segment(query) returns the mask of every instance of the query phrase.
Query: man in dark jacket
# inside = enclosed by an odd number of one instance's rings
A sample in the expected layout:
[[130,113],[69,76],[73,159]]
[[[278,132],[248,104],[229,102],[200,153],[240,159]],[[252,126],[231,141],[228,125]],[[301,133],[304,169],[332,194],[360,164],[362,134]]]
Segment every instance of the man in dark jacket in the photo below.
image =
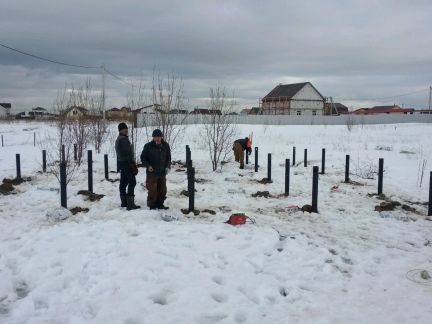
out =
[[162,131],[158,129],[155,129],[152,134],[153,140],[145,145],[141,155],[141,159],[143,166],[147,168],[146,177],[146,187],[148,191],[147,205],[152,209],[167,209],[169,208],[163,205],[166,198],[167,191],[166,182],[166,175],[169,173],[171,165],[171,153],[169,144],[164,141]]
[[125,123],[121,123],[118,125],[119,135],[115,141],[115,146],[117,157],[118,168],[120,172],[120,183],[119,187],[121,202],[121,207],[127,207],[127,210],[131,210],[140,208],[140,206],[135,205],[134,198],[134,189],[136,185],[136,176],[138,172],[137,166],[134,157],[133,149],[128,137],[128,128]]
[[244,151],[246,151],[246,154],[250,155],[252,151],[251,146],[252,143],[248,137],[245,138],[236,140],[233,145],[233,149],[236,162],[240,162],[240,169],[244,169]]

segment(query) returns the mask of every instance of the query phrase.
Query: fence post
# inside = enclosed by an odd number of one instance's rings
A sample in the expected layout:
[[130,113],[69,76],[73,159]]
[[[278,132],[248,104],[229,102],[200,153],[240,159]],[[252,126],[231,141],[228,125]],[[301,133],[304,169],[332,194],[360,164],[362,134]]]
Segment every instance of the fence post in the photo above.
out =
[[383,192],[383,181],[384,163],[384,159],[380,157],[379,162],[378,180],[378,195],[381,195]]
[[314,166],[313,169],[313,175],[312,194],[312,212],[318,213],[318,174],[319,170],[318,166]]
[[287,196],[289,195],[290,179],[290,159],[286,159],[285,162],[285,195]]
[[189,190],[189,212],[194,212],[194,208],[195,184],[195,168],[191,167],[189,171],[189,183],[190,181]]
[[304,149],[304,167],[307,167],[307,149]]
[[88,191],[93,193],[93,173],[92,156],[92,150],[88,150]]
[[66,166],[66,162],[64,161],[60,163],[60,187],[61,205],[62,207],[67,208],[67,189]]
[[46,170],[46,150],[43,150],[42,153],[42,161],[43,171],[45,174]]
[[21,178],[21,167],[20,158],[20,154],[16,154],[16,172],[17,176],[15,177],[20,178]]
[[190,168],[192,164],[191,163],[191,151],[189,145],[186,145],[186,167],[189,168]]
[[74,144],[74,161],[77,161],[78,160],[77,155],[77,144]]
[[345,183],[349,183],[350,181],[349,177],[350,161],[350,155],[346,155],[345,172]]
[[430,176],[429,191],[429,195],[428,212],[428,216],[432,216],[432,172],[430,172]]
[[2,147],[4,147],[4,143],[3,136],[2,134],[1,137]]
[[109,180],[109,175],[108,160],[108,154],[104,154],[104,163],[105,179],[108,180]]
[[325,163],[326,151],[324,147],[322,150],[322,159],[321,163],[322,161],[321,165],[322,163],[321,170],[321,174],[325,174]]
[[296,148],[294,145],[293,150],[293,157],[292,158],[293,166],[295,166],[296,160]]
[[62,145],[61,152],[61,162],[65,162],[66,161],[65,154],[65,145]]
[[255,147],[255,172],[258,172],[258,147]]
[[34,148],[36,145],[36,134],[34,131]]
[[271,164],[272,159],[271,158],[271,153],[268,153],[268,162],[267,177],[270,182],[271,178],[272,172],[271,167],[272,167]]

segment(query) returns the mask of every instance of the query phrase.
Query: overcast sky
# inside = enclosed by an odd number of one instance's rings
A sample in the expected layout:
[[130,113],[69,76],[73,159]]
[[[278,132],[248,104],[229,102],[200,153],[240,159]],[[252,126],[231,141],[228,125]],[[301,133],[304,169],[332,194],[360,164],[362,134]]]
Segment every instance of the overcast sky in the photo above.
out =
[[[432,82],[432,0],[416,0],[344,1],[340,0],[312,1],[248,1],[202,0],[191,1],[99,0],[50,1],[44,0],[0,0],[0,43],[55,60],[81,65],[100,65],[104,63],[109,70],[129,81],[136,82],[141,74],[149,79],[155,66],[163,73],[173,72],[183,77],[187,96],[191,106],[204,105],[210,87],[222,85],[233,91],[240,108],[253,106],[277,84],[310,81],[325,96],[330,96],[349,106],[358,107],[379,104],[402,104],[406,107],[428,107],[428,89]],[[101,88],[101,77],[98,71],[58,66],[21,55],[0,47],[0,102],[12,102],[14,110],[26,109],[37,106],[51,107],[58,91],[68,84],[80,85],[89,77],[96,88]],[[128,86],[111,77],[107,77],[107,107],[125,105]],[[417,92],[403,97],[373,100],[412,92]]]

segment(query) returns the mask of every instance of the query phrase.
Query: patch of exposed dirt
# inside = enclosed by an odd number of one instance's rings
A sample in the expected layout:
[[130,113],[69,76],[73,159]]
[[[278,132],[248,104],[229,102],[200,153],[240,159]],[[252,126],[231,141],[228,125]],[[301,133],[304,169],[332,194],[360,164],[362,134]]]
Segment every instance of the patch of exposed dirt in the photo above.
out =
[[71,215],[76,215],[78,213],[82,212],[87,213],[89,210],[89,208],[74,207],[75,208],[71,208],[70,211],[73,214]]
[[[185,208],[180,210],[182,211],[181,212],[186,215],[188,215],[191,211],[188,210],[190,209]],[[200,211],[195,209],[193,212],[194,215],[197,216],[200,214]]]
[[19,177],[21,178],[16,178],[12,179],[6,178],[3,179],[3,183],[6,183],[11,184],[15,186],[22,184],[23,182],[27,182],[31,181],[31,178],[29,177],[24,177],[26,178]]
[[257,192],[250,195],[253,197],[259,197],[270,198],[274,197],[268,192],[270,191],[257,191]]
[[301,207],[301,211],[304,212],[312,213],[312,206],[308,204],[306,204]]
[[262,178],[264,179],[258,180],[254,179],[250,181],[256,182],[262,184],[269,184],[274,182],[272,180],[267,178]]
[[8,195],[13,193],[14,189],[15,189],[11,183],[4,183],[0,185],[0,194],[4,195]]
[[380,205],[375,206],[375,211],[381,212],[384,211],[391,211],[395,210],[396,207],[401,206],[401,203],[397,201],[396,201],[386,200],[388,201],[381,202]]
[[83,195],[89,198],[87,199],[91,201],[93,201],[91,202],[98,201],[104,197],[105,195],[93,193],[87,190],[81,190],[76,194],[81,195]]
[[216,211],[208,209],[205,209],[200,212],[205,213],[207,213],[212,215],[216,215]]

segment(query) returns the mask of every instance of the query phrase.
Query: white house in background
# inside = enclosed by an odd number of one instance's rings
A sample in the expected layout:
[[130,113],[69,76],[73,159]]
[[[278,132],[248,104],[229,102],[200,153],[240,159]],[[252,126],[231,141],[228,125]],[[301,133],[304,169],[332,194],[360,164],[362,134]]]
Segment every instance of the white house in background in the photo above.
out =
[[160,109],[161,105],[159,104],[153,104],[151,105],[150,105],[134,110],[135,113],[144,114],[155,114],[158,112],[160,112]]
[[82,107],[72,106],[64,111],[62,114],[63,115],[64,115],[68,118],[78,118],[84,116],[85,116],[88,114],[88,110]]
[[49,114],[50,115],[48,111],[44,108],[40,107],[35,107],[37,108],[32,108],[32,109],[29,113],[29,115],[33,117],[35,119],[43,119],[48,118]]
[[246,109],[242,109],[240,112],[240,115],[248,115],[250,113],[251,109],[249,108],[244,108]]
[[10,116],[11,108],[11,103],[0,103],[0,118],[5,119],[3,118],[8,118]]
[[262,100],[262,115],[323,115],[324,113],[325,99],[310,82],[303,82],[305,83],[288,84],[284,85],[280,84],[268,93]]

